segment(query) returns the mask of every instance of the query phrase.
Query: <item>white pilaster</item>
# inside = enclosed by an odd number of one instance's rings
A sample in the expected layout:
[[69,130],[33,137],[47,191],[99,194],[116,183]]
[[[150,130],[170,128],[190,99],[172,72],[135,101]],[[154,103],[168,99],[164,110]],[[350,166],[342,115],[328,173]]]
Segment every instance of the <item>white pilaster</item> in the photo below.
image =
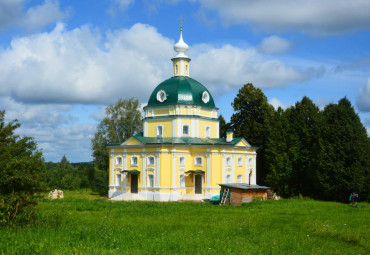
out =
[[113,186],[114,186],[114,154],[110,154],[110,161],[111,159],[110,167],[110,171],[111,169],[110,174],[111,175],[110,178],[111,176],[110,181],[110,185]]
[[173,169],[172,174],[172,188],[176,188],[176,180],[177,176],[176,165],[176,149],[174,148],[172,152],[173,154],[172,171]]
[[231,176],[232,180],[232,184],[233,183],[237,182],[235,180],[235,156],[233,153],[232,158],[232,172]]
[[195,122],[194,118],[191,118],[191,137],[195,137]]
[[[141,187],[145,187],[146,186],[145,181],[146,173],[145,168],[146,170],[146,155],[145,153],[142,153],[142,172],[141,174],[142,178],[142,182]],[[145,148],[143,148],[143,152],[145,151]]]
[[223,149],[222,158],[222,181],[220,182],[225,183],[225,153]]
[[148,125],[147,121],[144,121],[144,137],[147,137],[148,135]]
[[196,119],[196,137],[200,138],[199,137],[199,119]]
[[207,149],[206,162],[206,171],[207,171],[206,173],[207,177],[206,184],[206,188],[210,188],[211,186],[211,173],[210,171],[211,167],[210,152],[210,148]]
[[[126,151],[128,150],[124,149],[125,152],[124,157],[124,164],[123,169],[126,170],[127,170],[127,153]],[[127,173],[124,173],[123,178],[123,185],[126,189],[127,185]]]
[[[159,188],[160,184],[160,170],[159,172],[160,168],[160,155],[158,152],[156,155],[156,176],[155,174],[156,187]],[[160,150],[158,149],[157,149],[158,151]]]

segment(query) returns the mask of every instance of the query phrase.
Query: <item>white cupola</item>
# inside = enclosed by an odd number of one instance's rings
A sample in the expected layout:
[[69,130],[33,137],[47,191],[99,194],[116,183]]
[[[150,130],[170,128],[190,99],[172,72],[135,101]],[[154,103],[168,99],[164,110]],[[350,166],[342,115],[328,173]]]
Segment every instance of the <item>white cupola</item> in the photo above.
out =
[[171,59],[173,63],[173,70],[174,76],[189,76],[189,62],[192,60],[187,56],[185,55],[185,51],[186,53],[190,47],[183,41],[182,32],[182,21],[185,20],[181,18],[179,21],[181,22],[180,29],[180,38],[178,42],[174,45],[174,49],[177,53],[175,57]]

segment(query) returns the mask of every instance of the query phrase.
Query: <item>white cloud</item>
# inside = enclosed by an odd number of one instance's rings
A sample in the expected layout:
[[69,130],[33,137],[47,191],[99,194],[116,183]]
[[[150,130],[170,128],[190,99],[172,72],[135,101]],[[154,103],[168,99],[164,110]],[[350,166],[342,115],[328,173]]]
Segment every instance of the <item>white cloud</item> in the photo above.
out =
[[370,78],[369,78],[366,85],[362,86],[360,89],[357,99],[356,104],[360,111],[366,112],[370,112]]
[[219,92],[222,92],[232,87],[239,87],[246,83],[251,82],[256,86],[260,88],[264,88],[283,87],[295,82],[301,82],[309,79],[319,71],[314,68],[309,68],[306,70],[299,70],[288,66],[282,61],[275,59],[265,59],[253,48],[244,49],[228,45],[223,46],[220,48],[215,48],[210,45],[200,45],[194,47],[195,56],[191,68],[191,75],[208,86]]
[[357,30],[370,28],[370,1],[366,0],[354,0],[350,2],[343,0],[338,0],[334,1],[330,0],[261,0],[257,1],[249,0],[231,0],[227,1],[219,0],[199,0],[203,6],[217,11],[225,23],[234,24],[248,24],[252,26],[272,31],[277,31],[295,29],[311,33],[320,34],[334,34]]
[[259,51],[265,54],[279,54],[285,52],[291,48],[291,43],[285,39],[277,36],[269,36],[271,37],[264,38],[261,44],[257,48]]
[[269,104],[271,104],[274,108],[276,111],[280,106],[283,110],[284,109],[288,108],[278,99],[276,98],[272,98],[269,100]]
[[[102,42],[101,35],[86,26],[67,31],[62,24],[58,24],[54,30],[49,33],[41,33],[11,41],[11,47],[0,53],[0,64],[1,70],[0,83],[7,85],[0,87],[0,95],[12,96],[15,100],[28,103],[77,103],[90,104],[101,103],[105,104],[115,102],[118,98],[135,96],[142,100],[147,99],[151,90],[161,81],[170,74],[171,66],[168,56],[172,55],[172,42],[166,38],[162,37],[153,27],[141,24],[137,24],[130,28],[108,33],[106,40]],[[100,47],[104,43],[104,48]]]
[[31,32],[36,31],[48,24],[58,21],[62,20],[68,16],[68,12],[64,12],[60,10],[59,2],[56,0],[46,0],[41,4],[36,6],[32,6],[26,9],[24,0],[0,0],[0,29],[6,28],[10,26],[19,26]]

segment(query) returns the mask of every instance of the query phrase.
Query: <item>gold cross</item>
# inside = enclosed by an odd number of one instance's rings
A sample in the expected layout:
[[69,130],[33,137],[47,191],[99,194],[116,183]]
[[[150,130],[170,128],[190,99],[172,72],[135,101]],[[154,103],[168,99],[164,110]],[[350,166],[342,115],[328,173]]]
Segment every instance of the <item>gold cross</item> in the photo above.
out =
[[182,15],[180,15],[180,19],[176,21],[179,22],[180,22],[180,30],[182,33],[182,22],[186,20],[183,18],[182,19]]

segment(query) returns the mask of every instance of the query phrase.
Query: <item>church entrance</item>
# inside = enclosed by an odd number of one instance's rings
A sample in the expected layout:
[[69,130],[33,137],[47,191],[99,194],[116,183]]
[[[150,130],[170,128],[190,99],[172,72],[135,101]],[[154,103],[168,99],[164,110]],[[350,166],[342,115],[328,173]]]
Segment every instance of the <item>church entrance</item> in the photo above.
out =
[[195,175],[195,194],[202,194],[202,175]]
[[138,193],[138,175],[136,174],[131,174],[131,193]]

